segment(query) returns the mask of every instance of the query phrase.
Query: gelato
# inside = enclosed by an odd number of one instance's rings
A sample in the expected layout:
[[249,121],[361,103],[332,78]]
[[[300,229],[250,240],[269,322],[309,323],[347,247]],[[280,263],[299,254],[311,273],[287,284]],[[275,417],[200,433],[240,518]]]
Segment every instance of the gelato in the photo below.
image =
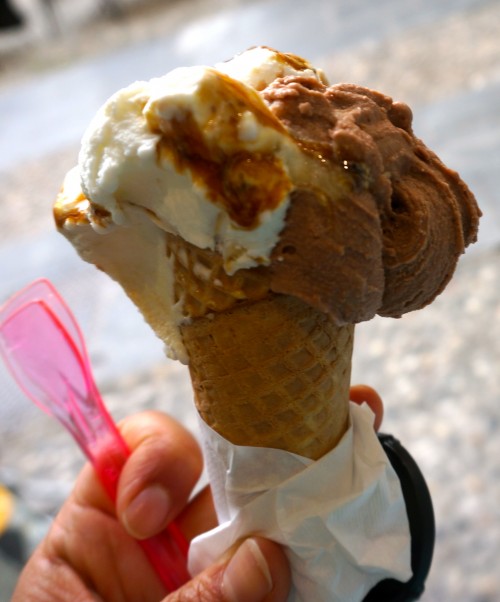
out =
[[[161,78],[135,83],[111,97],[98,112],[84,136],[78,166],[68,174],[54,208],[57,226],[83,257],[119,281],[167,347],[169,354],[189,365],[198,411],[205,424],[232,445],[276,448],[314,460],[328,455],[354,426],[348,400],[354,324],[379,315],[395,317],[426,306],[445,288],[465,247],[476,240],[480,211],[468,187],[413,135],[411,109],[381,94],[352,84],[329,85],[323,73],[299,57],[258,46],[214,67],[178,68]],[[378,469],[373,490],[391,491],[392,501],[401,502],[401,492],[389,469]],[[407,541],[407,524],[391,538],[397,543],[388,556],[406,558],[400,544]],[[392,573],[370,566],[370,584]],[[370,495],[359,506],[374,514]],[[401,566],[392,575],[405,576]],[[392,519],[376,514],[383,524]],[[377,512],[385,506],[378,497]]]
[[[288,373],[303,384],[313,376],[297,372],[297,366],[321,365],[331,375],[331,356],[352,354],[352,325],[377,315],[396,317],[429,304],[450,280],[459,257],[476,236],[480,211],[465,184],[413,135],[411,109],[379,93],[347,83],[329,86],[323,73],[298,57],[259,46],[215,67],[180,68],[150,82],[137,82],[113,95],[100,110],[84,135],[78,167],[69,173],[55,206],[56,223],[85,259],[94,263],[120,282],[173,355],[189,364],[200,410],[205,420],[234,442],[248,441],[250,421],[261,434],[250,438],[253,443],[289,448],[275,433],[280,420],[291,438],[307,424],[317,434],[327,414],[339,422],[326,439],[320,436],[311,455],[316,458],[333,446],[347,426],[347,386],[336,380],[313,379],[315,390],[327,391],[322,411],[302,402],[311,397],[309,388],[292,387],[262,375],[273,371],[258,354],[247,374],[261,373],[262,391],[255,378],[245,390],[242,373],[226,371],[228,343],[248,350],[249,337],[241,326],[253,303],[283,295],[276,323],[266,325],[267,333],[277,330],[285,304],[289,313],[320,312],[296,338],[288,327],[283,338],[291,345]],[[205,323],[219,332],[230,332],[227,315],[236,326],[218,349],[213,335],[208,350],[202,354],[198,334]],[[316,328],[331,342],[296,362],[292,357]],[[223,387],[231,401],[222,403],[222,371],[228,381],[237,380],[243,415],[238,413],[234,387]],[[274,419],[263,421],[261,408],[252,415],[247,400],[250,390],[254,399],[262,399]],[[331,404],[332,389],[342,391],[342,411]],[[290,397],[304,409],[297,415],[288,408]],[[293,415],[299,422],[292,430],[284,417]],[[254,336],[258,349],[271,343]],[[288,322],[306,324],[295,318],[287,317]],[[351,342],[340,350],[337,341]],[[343,377],[349,381],[349,370],[343,369]],[[290,447],[304,453],[304,445]],[[236,423],[242,436],[233,434]]]

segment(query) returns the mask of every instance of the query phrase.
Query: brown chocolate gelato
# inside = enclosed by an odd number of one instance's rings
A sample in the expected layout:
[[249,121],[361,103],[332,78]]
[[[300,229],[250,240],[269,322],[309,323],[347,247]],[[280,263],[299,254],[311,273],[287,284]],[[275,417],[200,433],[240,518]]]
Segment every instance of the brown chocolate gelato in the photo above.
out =
[[274,81],[260,93],[272,111],[306,152],[322,156],[325,161],[344,168],[349,175],[350,185],[343,196],[329,198],[315,191],[313,181],[310,188],[295,191],[279,243],[273,251],[271,269],[271,288],[276,292],[294,295],[328,313],[339,323],[354,323],[370,319],[376,314],[395,317],[427,305],[443,290],[453,273],[458,259],[468,245],[476,240],[480,211],[472,194],[456,172],[449,169],[412,133],[412,112],[407,105],[396,102],[380,93],[350,84],[339,84],[328,87],[314,78],[290,76]]

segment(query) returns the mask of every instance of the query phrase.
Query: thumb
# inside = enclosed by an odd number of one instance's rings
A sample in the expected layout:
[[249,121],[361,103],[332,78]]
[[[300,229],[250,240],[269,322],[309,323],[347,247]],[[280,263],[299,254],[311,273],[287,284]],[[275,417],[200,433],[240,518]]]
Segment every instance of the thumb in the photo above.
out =
[[217,563],[208,568],[178,590],[165,598],[162,602],[285,602],[288,596],[291,580],[289,565],[282,548],[277,544],[259,537],[254,537],[243,541],[230,555],[226,555]]

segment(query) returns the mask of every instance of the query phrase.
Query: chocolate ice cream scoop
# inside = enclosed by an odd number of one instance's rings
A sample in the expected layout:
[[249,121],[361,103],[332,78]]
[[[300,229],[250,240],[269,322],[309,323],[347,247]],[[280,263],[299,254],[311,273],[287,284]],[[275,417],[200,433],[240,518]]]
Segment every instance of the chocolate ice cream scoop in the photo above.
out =
[[331,198],[312,186],[293,191],[285,227],[273,252],[270,269],[272,291],[295,295],[331,315],[339,323],[355,323],[372,318],[375,314],[396,317],[429,304],[446,286],[465,247],[476,240],[480,212],[474,197],[457,173],[449,169],[413,134],[411,109],[378,92],[350,84],[339,84],[328,87],[316,79],[290,76],[272,82],[261,94],[272,112],[307,153],[315,154],[336,168],[343,167],[348,175],[346,192]]

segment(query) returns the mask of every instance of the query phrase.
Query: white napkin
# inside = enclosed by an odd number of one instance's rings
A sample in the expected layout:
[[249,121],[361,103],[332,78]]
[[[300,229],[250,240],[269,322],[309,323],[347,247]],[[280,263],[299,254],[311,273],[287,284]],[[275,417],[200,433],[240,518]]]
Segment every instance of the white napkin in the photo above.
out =
[[190,546],[189,569],[193,575],[204,569],[243,536],[258,534],[285,545],[292,568],[293,586],[288,602],[359,602],[379,580],[392,577],[405,582],[412,576],[409,523],[399,480],[380,444],[373,428],[374,415],[368,406],[350,403],[350,427],[338,445],[317,462],[282,450],[233,445],[200,420],[207,468],[220,524],[217,528],[196,538]]

